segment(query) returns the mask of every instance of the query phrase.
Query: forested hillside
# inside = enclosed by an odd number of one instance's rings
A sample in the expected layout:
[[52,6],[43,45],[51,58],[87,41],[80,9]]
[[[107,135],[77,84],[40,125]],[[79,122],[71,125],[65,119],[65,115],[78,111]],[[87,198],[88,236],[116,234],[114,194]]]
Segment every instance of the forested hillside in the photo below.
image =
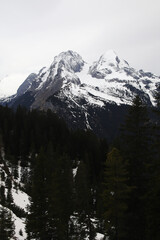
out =
[[[153,111],[156,121],[150,119],[147,108],[143,104],[139,96],[134,99],[121,128],[120,133],[109,145],[105,139],[100,139],[91,131],[78,130],[74,131],[69,129],[63,120],[59,118],[51,111],[44,112],[36,110],[30,111],[19,106],[15,111],[7,107],[0,107],[0,182],[0,239],[52,240],[67,240],[100,239],[123,240],[158,240],[160,236],[160,150],[159,120],[160,116],[159,107],[159,97],[157,94],[157,107]],[[16,218],[23,221],[24,228],[16,235]],[[18,204],[15,198],[15,191],[19,197],[25,198],[26,206]],[[30,197],[28,203],[26,196]]]

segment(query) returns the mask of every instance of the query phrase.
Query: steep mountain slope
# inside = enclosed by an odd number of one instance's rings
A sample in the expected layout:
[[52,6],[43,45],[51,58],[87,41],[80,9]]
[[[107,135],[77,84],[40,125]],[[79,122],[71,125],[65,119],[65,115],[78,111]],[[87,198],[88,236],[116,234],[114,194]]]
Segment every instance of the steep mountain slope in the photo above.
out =
[[25,93],[30,87],[33,82],[37,76],[37,74],[33,73],[31,73],[27,78],[20,86],[17,91],[17,96],[19,96]]
[[149,72],[145,72],[141,70],[138,71],[131,67],[129,65],[125,60],[119,58],[113,50],[109,50],[99,58],[99,60],[90,65],[86,63],[78,53],[71,51],[63,52],[54,58],[54,61],[48,69],[44,68],[37,74],[31,74],[19,88],[16,95],[4,101],[4,103],[8,103],[9,106],[16,107],[20,104],[32,109],[36,108],[44,110],[50,109],[55,112],[56,112],[66,120],[70,126],[75,127],[73,125],[85,128],[95,129],[95,126],[99,125],[98,129],[102,132],[104,131],[104,126],[102,126],[102,114],[104,119],[107,112],[111,111],[114,105],[130,105],[135,95],[140,95],[144,102],[151,106],[154,102],[153,94],[160,80],[160,78]]

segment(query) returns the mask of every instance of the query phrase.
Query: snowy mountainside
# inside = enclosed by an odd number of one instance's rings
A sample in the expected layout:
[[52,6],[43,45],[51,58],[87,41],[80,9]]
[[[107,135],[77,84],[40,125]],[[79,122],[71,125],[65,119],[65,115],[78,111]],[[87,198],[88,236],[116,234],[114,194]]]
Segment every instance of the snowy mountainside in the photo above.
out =
[[18,96],[26,92],[29,88],[32,83],[37,76],[37,74],[33,73],[31,73],[27,78],[20,86],[17,91],[17,94]]
[[[118,56],[113,50],[109,50],[91,65],[85,62],[79,54],[70,50],[69,51],[60,53],[59,55],[55,57],[50,67],[41,69],[37,75],[30,75],[19,88],[16,95],[2,101],[0,102],[15,108],[20,104],[32,109],[38,109],[45,110],[50,109],[55,112],[66,120],[70,126],[76,125],[79,127],[93,129],[94,131],[94,126],[97,126],[102,119],[102,112],[110,111],[111,109],[107,105],[130,105],[133,99],[136,95],[140,96],[144,102],[150,106],[154,104],[154,93],[160,81],[160,77],[157,76],[149,72],[145,72],[142,70],[136,70],[129,65],[128,62],[118,57]],[[98,127],[103,133],[103,126]]]
[[129,65],[125,60],[119,58],[113,50],[110,50],[101,56],[98,61],[94,62],[91,66],[85,62],[79,54],[69,50],[69,51],[60,53],[59,55],[55,57],[53,62],[48,69],[44,68],[36,75],[31,74],[19,88],[16,97],[24,94],[29,91],[33,97],[34,95],[34,102],[30,108],[48,108],[48,97],[58,93],[59,91],[59,97],[67,96],[70,101],[76,102],[81,99],[85,99],[88,105],[104,106],[106,102],[118,104],[130,104],[134,96],[138,94],[149,104],[154,104],[153,99],[153,92],[156,88],[156,84],[160,81],[160,77],[148,72],[141,70],[138,71],[131,67]]

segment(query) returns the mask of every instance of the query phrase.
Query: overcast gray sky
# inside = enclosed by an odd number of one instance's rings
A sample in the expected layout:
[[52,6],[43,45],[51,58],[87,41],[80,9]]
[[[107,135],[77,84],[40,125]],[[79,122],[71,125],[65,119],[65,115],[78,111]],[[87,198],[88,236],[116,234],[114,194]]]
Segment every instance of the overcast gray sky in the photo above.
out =
[[113,49],[122,58],[128,61],[130,65],[138,69],[142,69],[153,72],[160,76],[160,0],[0,0],[0,76],[11,74],[28,74],[32,72],[36,72],[42,67],[46,65],[50,65],[53,60],[54,56],[63,51],[70,49],[79,53],[85,61],[91,62],[98,60],[99,56],[109,49]]

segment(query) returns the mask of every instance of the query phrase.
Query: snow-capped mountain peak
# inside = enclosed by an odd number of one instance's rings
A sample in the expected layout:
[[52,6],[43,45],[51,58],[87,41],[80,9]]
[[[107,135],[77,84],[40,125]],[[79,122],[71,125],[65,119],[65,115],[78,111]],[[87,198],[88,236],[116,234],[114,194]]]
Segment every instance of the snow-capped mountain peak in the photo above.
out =
[[111,66],[111,67],[113,66],[121,68],[124,67],[129,67],[129,64],[125,61],[122,59],[120,59],[114,50],[110,49],[101,56],[99,62],[101,62],[101,63],[106,65],[107,66]]
[[108,74],[114,74],[115,72],[124,73],[126,68],[127,69],[130,68],[128,62],[118,57],[118,55],[113,50],[109,50],[100,57],[98,61],[94,62],[92,66],[90,68],[90,75],[91,73],[92,77],[101,78],[106,78],[104,77]]
[[115,51],[111,49],[109,50],[103,54],[100,58],[100,61],[112,67],[113,66],[121,68],[124,67],[129,67],[129,64],[124,60],[119,58]]
[[69,71],[72,72],[80,72],[85,62],[83,60],[81,56],[77,53],[70,50],[68,50],[68,51],[60,53],[59,55],[55,57],[53,62],[51,66],[51,68],[55,68],[56,66],[64,69],[64,68]]

